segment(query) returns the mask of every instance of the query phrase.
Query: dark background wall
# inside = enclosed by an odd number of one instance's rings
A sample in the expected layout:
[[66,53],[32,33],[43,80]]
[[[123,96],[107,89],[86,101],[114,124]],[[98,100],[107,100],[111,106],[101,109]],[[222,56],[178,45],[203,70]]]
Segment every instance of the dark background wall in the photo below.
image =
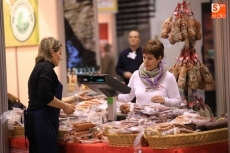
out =
[[129,31],[134,30],[135,30],[139,31],[141,39],[141,46],[147,42],[150,38],[150,18],[154,17],[155,7],[155,0],[143,0],[139,1],[129,0],[118,0],[118,12],[116,16],[117,32],[117,47],[118,53],[125,49],[129,46],[128,41],[128,37]]

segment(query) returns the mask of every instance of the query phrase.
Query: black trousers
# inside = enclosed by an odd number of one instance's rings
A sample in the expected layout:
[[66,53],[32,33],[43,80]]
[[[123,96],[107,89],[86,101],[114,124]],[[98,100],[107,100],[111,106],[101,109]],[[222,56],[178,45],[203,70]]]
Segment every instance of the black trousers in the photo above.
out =
[[27,110],[25,114],[25,134],[28,138],[29,142],[29,153],[59,153],[58,149],[57,136],[59,126],[59,122],[58,118],[59,114],[59,109],[48,106],[43,106],[45,107],[35,110],[31,111]]

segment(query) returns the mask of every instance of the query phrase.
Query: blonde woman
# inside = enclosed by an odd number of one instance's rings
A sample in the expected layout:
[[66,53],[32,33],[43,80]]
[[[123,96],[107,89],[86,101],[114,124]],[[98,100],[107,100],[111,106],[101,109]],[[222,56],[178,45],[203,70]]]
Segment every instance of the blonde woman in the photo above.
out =
[[29,153],[58,153],[57,135],[59,126],[59,117],[60,109],[63,109],[64,113],[69,114],[73,114],[75,107],[72,105],[70,103],[85,99],[83,92],[73,96],[62,98],[62,85],[59,81],[57,76],[54,70],[54,68],[58,66],[61,59],[62,51],[62,46],[61,42],[52,37],[48,37],[41,40],[38,50],[38,54],[35,60],[35,65],[33,69],[29,78],[28,85],[28,89],[29,103],[28,108],[25,112],[25,133],[28,138],[29,142]]

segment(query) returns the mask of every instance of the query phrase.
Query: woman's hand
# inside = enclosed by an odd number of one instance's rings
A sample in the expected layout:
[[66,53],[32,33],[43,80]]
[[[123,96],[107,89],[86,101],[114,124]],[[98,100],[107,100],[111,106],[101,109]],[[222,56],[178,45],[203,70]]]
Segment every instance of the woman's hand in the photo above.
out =
[[64,113],[68,115],[69,114],[73,114],[75,110],[75,106],[71,105],[72,104],[65,103],[65,104],[64,108],[62,108],[64,112]]
[[77,95],[78,101],[83,101],[91,99],[92,99],[94,98],[86,95],[88,92],[79,92]]
[[159,95],[158,95],[156,96],[155,96],[151,98],[151,102],[156,103],[164,104],[165,102],[165,101],[164,97],[163,97]]

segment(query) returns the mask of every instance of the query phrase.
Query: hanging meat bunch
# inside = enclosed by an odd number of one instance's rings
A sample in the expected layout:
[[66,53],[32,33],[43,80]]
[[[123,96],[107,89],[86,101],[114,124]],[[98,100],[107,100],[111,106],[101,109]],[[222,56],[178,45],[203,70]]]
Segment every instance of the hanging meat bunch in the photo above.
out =
[[170,43],[173,44],[174,44],[177,42],[183,42],[188,36],[189,41],[193,44],[194,41],[199,40],[200,40],[202,35],[201,32],[201,24],[196,20],[195,19],[193,13],[188,8],[189,5],[190,7],[190,4],[182,3],[183,4],[178,3],[177,7],[176,7],[174,12],[172,16],[165,20],[165,21],[162,28],[161,37],[166,39],[168,38]]
[[184,48],[181,52],[181,53],[174,66],[168,71],[171,72],[175,76],[179,88],[185,89],[188,87],[195,90],[196,89],[201,89],[203,90],[205,86],[205,84],[211,84],[213,81],[212,76],[207,67],[198,60],[198,57],[194,49],[188,49]]
[[198,111],[201,116],[208,117],[214,117],[214,116],[209,106],[206,104],[205,103],[203,100],[204,99],[200,97],[200,99],[198,96],[194,96],[193,101],[188,102],[187,104],[187,108],[192,109],[195,111]]

